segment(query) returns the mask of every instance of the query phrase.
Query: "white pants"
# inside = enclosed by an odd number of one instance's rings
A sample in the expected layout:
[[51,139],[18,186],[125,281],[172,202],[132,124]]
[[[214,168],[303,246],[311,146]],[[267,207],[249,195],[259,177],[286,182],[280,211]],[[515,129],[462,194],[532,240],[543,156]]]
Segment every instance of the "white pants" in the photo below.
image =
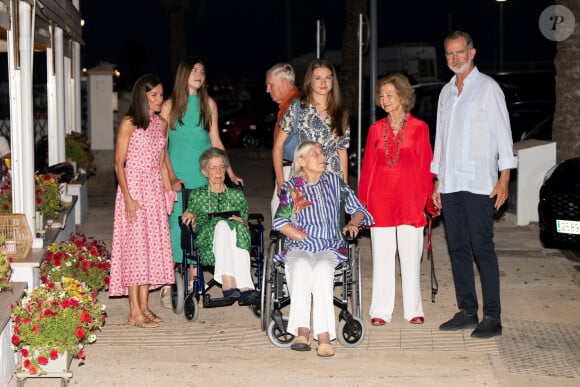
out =
[[250,260],[249,251],[236,247],[237,237],[235,230],[231,229],[226,221],[222,220],[217,223],[215,227],[215,231],[213,243],[213,252],[215,257],[214,274],[214,280],[221,284],[223,275],[228,275],[235,278],[237,288],[242,289],[248,288],[254,290],[254,285],[250,271]]
[[291,299],[288,326],[287,331],[297,337],[298,328],[310,328],[311,306],[312,304],[312,327],[313,336],[315,340],[319,334],[328,332],[332,341],[336,338],[335,315],[333,301],[334,277],[335,268],[338,264],[338,260],[335,254],[329,251],[323,251],[315,254],[301,250],[291,250],[284,259],[286,278]]
[[423,247],[423,227],[418,228],[408,225],[403,225],[394,227],[371,227],[371,238],[373,265],[372,292],[371,306],[369,314],[371,318],[380,318],[388,322],[391,321],[394,308],[395,296],[395,257],[398,248],[401,275],[404,319],[408,321],[415,317],[424,317],[422,305],[420,286],[420,266]]
[[[274,218],[279,205],[279,198],[277,190],[277,185],[275,182],[274,187],[274,191],[273,196],[271,202],[271,211],[272,221]],[[292,170],[292,166],[283,166],[283,176],[285,181],[286,181],[290,179]]]

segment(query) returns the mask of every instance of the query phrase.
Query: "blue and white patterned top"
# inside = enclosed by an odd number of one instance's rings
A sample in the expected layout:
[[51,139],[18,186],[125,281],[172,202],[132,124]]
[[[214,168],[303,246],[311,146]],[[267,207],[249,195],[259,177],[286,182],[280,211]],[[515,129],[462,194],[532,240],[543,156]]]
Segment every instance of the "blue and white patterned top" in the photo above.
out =
[[[308,140],[318,142],[321,146],[328,163],[327,166],[327,171],[342,177],[343,173],[338,152],[339,149],[347,149],[350,144],[350,127],[346,128],[345,135],[340,137],[335,137],[333,133],[330,116],[323,119],[317,109],[312,103],[307,106],[300,109],[300,116],[298,120],[298,144]],[[280,122],[280,127],[285,133],[290,134],[294,124],[300,99],[296,99],[289,107]]]
[[302,177],[295,177],[284,183],[281,188],[280,203],[273,224],[273,228],[278,230],[285,225],[290,224],[308,235],[305,239],[299,242],[286,237],[285,249],[273,258],[278,261],[283,260],[288,251],[296,248],[315,253],[325,250],[332,250],[337,256],[338,260],[342,262],[346,260],[346,247],[341,230],[340,219],[341,199],[344,203],[344,210],[349,214],[360,212],[364,214],[364,218],[360,225],[371,226],[374,222],[372,217],[360,202],[351,188],[337,175],[326,172],[320,178],[318,182],[313,184],[306,183]]

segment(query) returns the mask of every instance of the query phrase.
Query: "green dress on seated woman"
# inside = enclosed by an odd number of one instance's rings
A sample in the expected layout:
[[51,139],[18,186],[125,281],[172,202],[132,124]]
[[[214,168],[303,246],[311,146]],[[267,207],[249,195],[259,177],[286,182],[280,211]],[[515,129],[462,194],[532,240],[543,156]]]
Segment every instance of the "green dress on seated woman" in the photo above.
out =
[[[240,217],[247,222],[248,218],[248,204],[243,192],[238,189],[227,188],[224,192],[218,193],[210,192],[209,187],[206,185],[197,188],[192,191],[190,195],[187,210],[196,214],[195,221],[195,227],[198,232],[195,238],[195,247],[199,250],[201,263],[204,265],[214,265],[215,259],[213,252],[213,245],[215,225],[219,221],[225,219],[219,218],[208,219],[208,213],[232,211],[239,211]],[[250,250],[251,238],[250,233],[246,225],[240,222],[226,219],[231,229],[236,231],[237,239],[236,246],[241,249]]]

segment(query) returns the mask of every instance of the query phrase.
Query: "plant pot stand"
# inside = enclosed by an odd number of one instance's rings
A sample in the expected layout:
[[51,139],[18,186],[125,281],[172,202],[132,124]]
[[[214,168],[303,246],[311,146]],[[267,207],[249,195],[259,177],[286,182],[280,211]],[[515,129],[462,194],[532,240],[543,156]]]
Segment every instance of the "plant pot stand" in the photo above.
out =
[[69,382],[72,378],[73,374],[69,371],[72,357],[68,352],[62,355],[61,355],[55,360],[49,360],[48,364],[42,367],[45,373],[43,374],[31,374],[19,364],[18,370],[15,375],[18,387],[24,387],[25,380],[28,378],[61,378],[61,387],[67,387]]

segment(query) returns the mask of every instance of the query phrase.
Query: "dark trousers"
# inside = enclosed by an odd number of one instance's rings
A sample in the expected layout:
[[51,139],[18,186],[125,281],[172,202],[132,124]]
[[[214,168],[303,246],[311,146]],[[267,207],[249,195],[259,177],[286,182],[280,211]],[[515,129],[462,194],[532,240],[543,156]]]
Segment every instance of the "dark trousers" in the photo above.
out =
[[475,285],[473,261],[474,258],[480,272],[483,300],[483,311],[484,315],[500,320],[501,312],[499,274],[498,260],[494,250],[493,233],[493,218],[495,198],[490,198],[486,195],[476,194],[464,191],[441,195],[444,222],[451,261],[458,307],[470,314],[476,313],[478,309],[478,303]]

